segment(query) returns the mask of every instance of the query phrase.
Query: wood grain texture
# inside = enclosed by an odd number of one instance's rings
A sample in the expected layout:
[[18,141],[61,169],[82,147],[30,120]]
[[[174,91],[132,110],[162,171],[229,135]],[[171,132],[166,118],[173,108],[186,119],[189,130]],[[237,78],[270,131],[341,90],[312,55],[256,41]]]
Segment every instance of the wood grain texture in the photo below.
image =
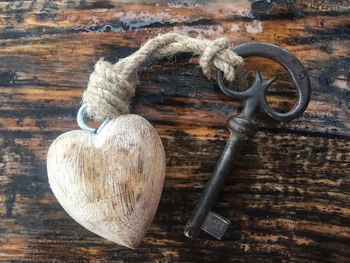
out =
[[138,115],[126,114],[110,121],[96,135],[90,132],[78,130],[67,132],[60,136],[53,142],[48,151],[47,164],[48,176],[51,189],[62,206],[73,219],[90,231],[109,240],[130,248],[137,248],[141,242],[156,213],[163,187],[166,167],[164,149],[157,133],[149,122]]
[[[348,12],[322,11],[301,5],[252,18],[220,4],[212,4],[209,8],[143,4],[116,4],[106,1],[0,1],[0,28],[0,238],[0,260],[4,262],[111,262],[115,261],[138,262],[152,261],[175,262],[348,262],[350,257],[350,134],[349,130],[350,76],[350,17]],[[203,235],[200,240],[188,240],[183,234],[184,227],[224,146],[229,133],[226,129],[227,120],[241,110],[242,104],[226,97],[219,90],[215,82],[204,79],[196,64],[196,59],[185,54],[149,65],[140,73],[141,81],[137,89],[132,112],[143,116],[154,125],[162,140],[167,158],[165,186],[156,216],[142,244],[135,252],[105,240],[80,227],[60,206],[49,187],[46,170],[46,156],[49,146],[56,137],[66,131],[77,129],[75,118],[83,91],[96,61],[101,57],[113,62],[130,54],[149,38],[173,30],[191,35],[212,38],[227,36],[236,44],[252,40],[266,41],[282,46],[297,56],[309,72],[312,85],[312,95],[310,105],[303,116],[289,123],[277,123],[261,115],[255,118],[260,127],[256,137],[245,146],[235,171],[229,179],[214,210],[231,220],[232,224],[223,241],[217,241]],[[270,103],[276,108],[287,108],[292,105],[294,91],[284,70],[268,60],[249,59],[246,66],[250,69],[260,69],[264,79],[279,77],[270,92]]]

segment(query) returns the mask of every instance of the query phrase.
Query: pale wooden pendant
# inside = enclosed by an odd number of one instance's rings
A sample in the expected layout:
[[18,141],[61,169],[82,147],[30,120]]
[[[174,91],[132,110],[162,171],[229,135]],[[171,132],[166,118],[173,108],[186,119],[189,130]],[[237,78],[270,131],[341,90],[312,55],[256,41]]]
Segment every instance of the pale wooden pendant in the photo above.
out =
[[164,149],[157,133],[149,122],[140,116],[130,114],[119,117],[108,122],[97,135],[93,133],[81,130],[76,130],[65,133],[57,138],[50,147],[47,158],[47,165],[49,182],[53,192],[60,203],[70,216],[85,228],[100,236],[130,248],[136,248],[142,240],[155,215],[159,202],[164,182],[166,165]]

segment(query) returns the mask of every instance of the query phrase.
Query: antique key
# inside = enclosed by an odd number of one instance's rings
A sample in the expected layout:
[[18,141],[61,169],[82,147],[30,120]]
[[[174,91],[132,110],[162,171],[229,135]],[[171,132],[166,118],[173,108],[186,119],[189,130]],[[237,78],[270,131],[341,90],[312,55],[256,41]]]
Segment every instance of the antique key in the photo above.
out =
[[297,102],[291,110],[285,113],[281,113],[274,110],[268,105],[266,98],[268,88],[275,79],[271,79],[263,82],[260,73],[256,71],[255,82],[249,89],[243,91],[239,91],[227,88],[223,80],[223,74],[218,70],[217,77],[220,89],[228,96],[236,99],[244,101],[244,108],[238,117],[231,118],[228,125],[230,131],[230,135],[227,144],[205,189],[197,206],[187,224],[184,232],[187,237],[194,238],[198,236],[201,229],[218,239],[222,238],[230,225],[230,221],[211,210],[215,202],[224,183],[225,178],[232,172],[233,162],[240,150],[243,143],[255,135],[257,127],[252,119],[258,110],[259,110],[278,121],[289,121],[301,115],[304,111],[309,103],[311,90],[310,81],[307,71],[296,57],[287,51],[275,45],[259,42],[250,42],[233,48],[237,54],[243,57],[255,56],[269,58],[282,65],[288,72],[293,81],[297,91]]

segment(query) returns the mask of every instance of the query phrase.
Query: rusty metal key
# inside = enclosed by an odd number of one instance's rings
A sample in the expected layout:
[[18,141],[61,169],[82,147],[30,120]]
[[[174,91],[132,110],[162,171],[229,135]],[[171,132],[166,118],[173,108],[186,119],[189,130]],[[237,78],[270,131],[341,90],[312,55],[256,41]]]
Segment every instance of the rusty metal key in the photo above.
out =
[[214,171],[208,182],[199,202],[187,224],[184,232],[187,237],[194,238],[198,236],[201,229],[218,239],[222,238],[230,225],[230,221],[211,210],[224,184],[226,177],[232,173],[233,163],[244,142],[255,135],[257,128],[253,118],[259,110],[278,121],[289,121],[301,115],[304,111],[309,103],[311,90],[310,81],[307,71],[296,57],[287,51],[275,45],[261,42],[249,42],[233,48],[237,54],[243,57],[255,56],[268,58],[273,60],[283,66],[288,72],[295,85],[297,92],[297,102],[291,110],[285,113],[281,113],[276,111],[269,106],[266,99],[268,88],[275,79],[271,79],[263,82],[260,73],[256,71],[255,82],[249,89],[243,91],[239,91],[227,87],[223,80],[223,75],[221,71],[217,72],[217,77],[220,89],[228,96],[232,98],[244,101],[244,106],[242,111],[239,116],[231,118],[228,125],[230,131],[230,135],[225,148],[221,155]]

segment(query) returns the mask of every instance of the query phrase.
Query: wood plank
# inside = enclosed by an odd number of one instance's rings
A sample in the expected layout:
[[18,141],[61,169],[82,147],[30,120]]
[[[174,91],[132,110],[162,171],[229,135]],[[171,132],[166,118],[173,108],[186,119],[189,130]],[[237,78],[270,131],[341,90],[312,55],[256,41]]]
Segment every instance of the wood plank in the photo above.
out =
[[[349,124],[350,72],[350,17],[347,11],[322,11],[302,5],[290,10],[279,9],[270,14],[254,18],[243,12],[245,2],[238,5],[180,6],[84,1],[0,1],[0,124],[0,262],[96,262],[116,261],[139,262],[149,261],[204,262],[269,262],[273,261],[306,262],[347,262],[350,255],[350,140]],[[98,237],[79,226],[62,209],[49,188],[46,171],[46,153],[51,142],[61,133],[77,128],[75,116],[80,103],[80,97],[95,63],[101,56],[113,62],[130,54],[149,38],[172,30],[199,37],[215,38],[227,35],[234,44],[255,40],[275,43],[294,53],[309,71],[313,90],[310,105],[303,116],[286,124],[277,123],[261,115],[257,117],[260,132],[244,149],[233,174],[228,180],[215,210],[231,220],[232,224],[223,241],[216,241],[205,235],[199,240],[188,240],[183,234],[184,227],[224,146],[228,133],[225,127],[227,119],[241,111],[241,103],[225,97],[214,82],[204,79],[197,65],[197,59],[185,54],[147,65],[141,71],[141,79],[133,105],[133,112],[144,116],[154,125],[162,139],[167,156],[167,172],[165,186],[156,218],[139,250],[129,250]],[[292,107],[294,90],[282,68],[267,60],[249,59],[246,67],[252,71],[259,65],[265,79],[276,75],[280,79],[270,93],[270,103],[277,108]]]

